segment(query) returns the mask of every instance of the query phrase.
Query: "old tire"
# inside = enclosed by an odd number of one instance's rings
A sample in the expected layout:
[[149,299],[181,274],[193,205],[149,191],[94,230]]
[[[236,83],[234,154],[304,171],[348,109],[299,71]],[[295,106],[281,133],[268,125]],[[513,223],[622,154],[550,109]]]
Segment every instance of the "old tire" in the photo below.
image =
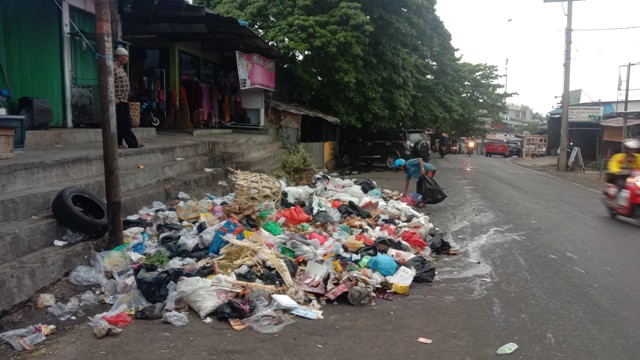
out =
[[78,187],[67,187],[58,193],[51,206],[52,213],[58,222],[70,230],[96,238],[100,237],[106,233],[108,229],[108,225],[106,203],[96,195],[88,191]]
[[400,158],[401,157],[397,154],[395,153],[389,153],[385,158],[385,165],[387,168],[387,169],[391,170],[393,169],[393,165],[396,159]]

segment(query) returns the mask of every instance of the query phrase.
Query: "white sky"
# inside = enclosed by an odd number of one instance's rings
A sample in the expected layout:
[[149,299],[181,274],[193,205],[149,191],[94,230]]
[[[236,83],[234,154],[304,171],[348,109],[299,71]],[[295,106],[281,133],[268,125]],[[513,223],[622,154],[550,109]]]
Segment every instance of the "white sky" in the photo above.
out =
[[[452,36],[452,45],[456,48],[463,61],[474,63],[485,63],[498,66],[500,75],[505,73],[505,61],[508,57],[507,90],[520,94],[509,99],[508,102],[530,106],[536,112],[545,114],[560,104],[563,90],[563,68],[567,2],[545,3],[541,0],[438,0],[436,7],[437,13]],[[572,36],[571,89],[583,89],[581,102],[624,100],[624,82],[622,92],[618,93],[619,73],[626,81],[626,67],[619,67],[630,63],[640,63],[640,28],[603,31],[573,31]],[[640,0],[586,0],[573,2],[573,29],[596,29],[640,26]],[[630,100],[640,100],[640,64],[631,67]]]

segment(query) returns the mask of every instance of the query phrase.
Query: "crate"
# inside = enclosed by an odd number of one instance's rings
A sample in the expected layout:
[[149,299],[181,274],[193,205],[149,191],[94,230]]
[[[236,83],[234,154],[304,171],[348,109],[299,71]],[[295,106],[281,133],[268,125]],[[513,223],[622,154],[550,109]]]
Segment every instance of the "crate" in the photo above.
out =
[[129,105],[131,121],[131,126],[135,128],[139,127],[140,126],[141,104],[140,102],[130,102]]
[[26,128],[25,123],[25,115],[0,115],[0,128],[7,129],[15,129],[14,142],[14,148],[24,148],[25,144],[25,132]]
[[9,159],[14,158],[13,147],[14,149],[14,137],[16,132],[16,128],[5,129],[7,128],[0,128],[0,159]]

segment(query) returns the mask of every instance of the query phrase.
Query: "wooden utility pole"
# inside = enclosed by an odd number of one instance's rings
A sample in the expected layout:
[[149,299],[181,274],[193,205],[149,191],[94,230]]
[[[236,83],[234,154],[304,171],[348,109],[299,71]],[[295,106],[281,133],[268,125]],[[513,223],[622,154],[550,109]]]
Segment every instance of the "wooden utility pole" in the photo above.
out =
[[568,5],[567,16],[567,24],[565,38],[565,51],[564,74],[564,88],[562,100],[562,112],[560,138],[560,143],[558,167],[559,171],[567,171],[567,163],[566,154],[568,142],[568,124],[570,81],[571,49],[572,21],[572,14],[573,0],[567,0]]
[[123,227],[121,213],[121,197],[119,171],[117,139],[117,130],[115,108],[114,77],[112,47],[111,0],[95,0],[97,57],[98,65],[98,76],[100,92],[103,153],[105,180],[105,188],[107,204],[107,213],[109,224],[109,241],[111,246],[116,246],[123,243]]

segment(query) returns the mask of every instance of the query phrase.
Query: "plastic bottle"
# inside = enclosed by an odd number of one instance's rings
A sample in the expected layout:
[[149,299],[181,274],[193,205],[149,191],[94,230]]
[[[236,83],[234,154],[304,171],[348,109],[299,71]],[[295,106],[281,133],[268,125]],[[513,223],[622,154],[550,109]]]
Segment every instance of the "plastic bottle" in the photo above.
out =
[[514,343],[509,343],[500,347],[496,352],[496,354],[501,355],[506,354],[510,354],[518,348],[518,345]]

